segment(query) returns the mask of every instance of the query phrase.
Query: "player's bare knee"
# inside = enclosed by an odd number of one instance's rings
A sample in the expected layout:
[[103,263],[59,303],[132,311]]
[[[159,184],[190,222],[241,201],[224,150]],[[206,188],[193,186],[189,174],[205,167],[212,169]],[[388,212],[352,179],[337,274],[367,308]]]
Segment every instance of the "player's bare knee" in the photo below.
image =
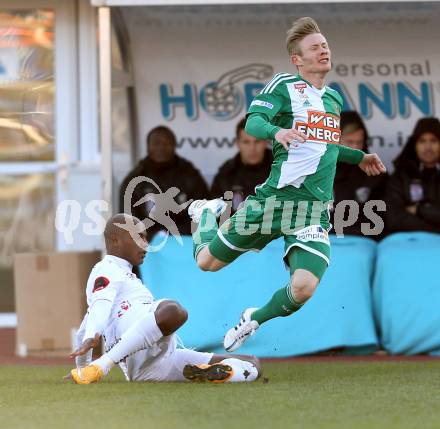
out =
[[170,335],[178,329],[187,321],[188,315],[188,311],[175,301],[168,300],[161,303],[155,313],[157,325],[161,330],[164,335]]
[[181,307],[182,310],[181,314],[182,326],[188,319],[188,311],[183,307]]
[[209,254],[205,254],[207,253],[203,251],[206,249],[204,249],[198,254],[196,262],[199,268],[203,271],[211,271],[212,260],[212,256]]
[[199,268],[203,271],[207,272],[211,271],[211,265],[210,261],[204,258],[198,258],[197,260],[197,264]]
[[294,294],[294,296],[298,303],[303,303],[307,301],[312,295],[313,291],[309,284],[295,284],[293,288]]
[[299,303],[303,303],[310,299],[314,292],[317,286],[312,283],[314,282],[302,281],[295,281],[293,284],[293,293],[295,300]]
[[181,327],[188,319],[188,313],[186,309],[182,306],[181,305],[176,303],[178,308],[176,310],[176,320]]
[[214,272],[220,270],[225,264],[220,261],[219,261],[211,255],[208,256],[204,255],[197,258],[197,264],[199,268],[203,271],[210,272]]
[[171,318],[175,321],[179,328],[181,326],[187,321],[188,317],[188,313],[186,309],[178,303],[174,301],[173,300],[173,304],[171,306],[172,310],[171,311]]
[[215,261],[210,264],[208,269],[204,271],[214,272],[219,271],[222,267],[222,266],[218,264]]
[[319,278],[309,271],[304,269],[296,269],[291,278],[291,288],[292,294],[295,300],[299,303],[303,303],[310,299],[314,293],[317,286],[319,282]]

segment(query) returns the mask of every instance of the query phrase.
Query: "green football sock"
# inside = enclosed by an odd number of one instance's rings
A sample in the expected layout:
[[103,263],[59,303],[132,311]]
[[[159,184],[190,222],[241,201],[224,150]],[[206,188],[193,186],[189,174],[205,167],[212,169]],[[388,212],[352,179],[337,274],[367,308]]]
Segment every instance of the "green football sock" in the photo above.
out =
[[213,240],[217,233],[218,228],[217,219],[214,213],[210,209],[206,209],[202,211],[202,213],[196,231],[192,234],[193,240],[193,253],[194,259],[197,259],[197,256],[200,251]]
[[277,317],[283,317],[288,316],[300,309],[303,304],[296,302],[291,292],[290,284],[276,291],[269,302],[265,305],[252,313],[251,320],[256,320],[260,324]]

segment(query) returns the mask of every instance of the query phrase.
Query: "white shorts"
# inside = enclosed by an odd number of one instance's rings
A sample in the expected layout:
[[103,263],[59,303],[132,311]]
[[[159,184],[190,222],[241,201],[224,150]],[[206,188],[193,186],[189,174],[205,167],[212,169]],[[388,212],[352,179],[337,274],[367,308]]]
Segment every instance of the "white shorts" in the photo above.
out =
[[[130,381],[182,381],[186,380],[183,376],[183,369],[186,364],[208,364],[212,358],[213,353],[198,352],[190,349],[178,349],[176,335],[172,334],[161,338],[153,347],[135,353],[126,358],[124,363],[121,366],[126,377]],[[168,300],[166,299],[161,299],[150,304],[133,306],[127,311],[125,311],[122,317],[118,318],[106,334],[106,343],[110,346],[118,341],[121,335],[131,326],[135,323],[147,312],[154,312],[161,302]]]
[[[208,353],[200,352],[188,349],[182,349],[174,348],[168,356],[162,358],[158,358],[152,361],[148,358],[148,365],[144,359],[144,351],[138,352],[131,356],[127,360],[127,373],[129,381],[186,381],[183,375],[183,368],[188,364],[207,364],[212,360],[213,353]],[[133,371],[134,367],[137,370]],[[132,369],[130,372],[130,366]]]

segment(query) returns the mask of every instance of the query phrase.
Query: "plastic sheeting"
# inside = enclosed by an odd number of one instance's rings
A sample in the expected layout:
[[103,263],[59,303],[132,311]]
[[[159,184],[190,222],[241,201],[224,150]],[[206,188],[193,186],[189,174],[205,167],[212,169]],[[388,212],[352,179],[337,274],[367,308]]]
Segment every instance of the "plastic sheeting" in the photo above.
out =
[[[224,269],[215,273],[202,272],[193,261],[191,237],[183,237],[183,247],[171,238],[162,250],[148,255],[141,269],[143,280],[157,298],[169,298],[179,301],[189,312],[189,320],[178,332],[186,346],[208,351],[225,352],[221,346],[224,333],[232,326],[236,324],[243,309],[260,306],[267,302],[275,291],[288,283],[289,275],[282,262],[283,243],[281,239],[271,243],[259,253],[248,252]],[[376,243],[366,238],[350,237],[339,239],[332,237],[332,262],[313,298],[298,312],[290,317],[274,319],[265,323],[251,339],[240,349],[240,353],[250,353],[262,357],[282,357],[309,354],[342,347],[348,353],[367,353],[375,350],[378,344],[372,314],[371,279],[374,263]]]
[[403,354],[410,355],[426,353],[434,355],[440,355],[440,277],[438,271],[440,256],[440,235],[425,233],[399,233],[388,237],[381,242],[378,247],[378,254],[373,291],[375,311],[383,347],[392,354]]

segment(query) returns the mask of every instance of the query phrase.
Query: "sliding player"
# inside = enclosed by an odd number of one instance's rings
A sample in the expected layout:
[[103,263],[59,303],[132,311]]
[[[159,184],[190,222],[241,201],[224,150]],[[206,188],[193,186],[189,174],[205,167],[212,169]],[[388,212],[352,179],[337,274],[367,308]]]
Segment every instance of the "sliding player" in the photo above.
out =
[[[183,380],[217,382],[229,382],[252,381],[259,377],[260,371],[258,359],[251,356],[224,356],[177,348],[175,331],[187,321],[187,311],[176,302],[169,300],[154,300],[153,296],[132,271],[132,266],[142,264],[146,251],[147,243],[143,224],[136,218],[121,213],[108,220],[104,233],[107,255],[93,269],[88,280],[86,292],[89,307],[77,336],[78,349],[70,356],[76,358],[77,368],[72,370],[70,376],[77,384],[88,384],[100,381],[116,363],[120,365],[129,381],[179,381]],[[90,363],[92,348],[99,343],[100,335],[104,340],[106,353],[98,359]]]

